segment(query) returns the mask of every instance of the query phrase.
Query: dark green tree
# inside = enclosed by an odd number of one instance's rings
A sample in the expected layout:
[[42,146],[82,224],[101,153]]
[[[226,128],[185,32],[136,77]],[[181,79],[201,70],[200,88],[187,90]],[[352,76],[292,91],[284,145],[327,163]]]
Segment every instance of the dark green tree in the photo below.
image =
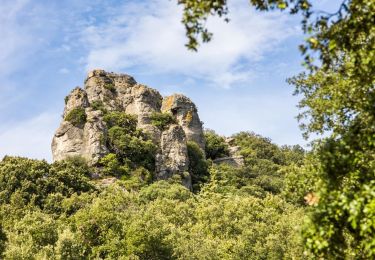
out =
[[[310,134],[325,134],[329,136],[316,142],[314,148],[317,158],[316,164],[306,168],[312,171],[310,177],[320,184],[316,190],[319,202],[315,203],[308,227],[304,234],[307,246],[311,253],[320,258],[373,258],[375,254],[374,234],[375,210],[374,206],[375,172],[375,43],[375,1],[361,0],[344,0],[338,7],[337,13],[328,13],[314,10],[310,2],[306,0],[250,0],[250,4],[260,11],[268,11],[274,9],[287,10],[292,14],[300,12],[303,16],[302,27],[307,36],[306,42],[300,46],[308,71],[290,80],[290,83],[296,86],[296,94],[303,96],[300,105],[302,112],[299,117],[306,138]],[[188,48],[197,50],[199,37],[204,42],[211,40],[211,35],[204,26],[209,15],[225,16],[228,12],[227,1],[213,0],[204,1],[196,0],[181,0],[177,2],[183,5],[184,13],[182,21],[185,25],[188,39]]]
[[213,160],[221,157],[225,157],[229,155],[229,148],[227,143],[226,143],[224,138],[215,133],[215,131],[211,130],[205,130],[204,137],[205,135],[205,149],[206,157],[207,159],[211,159]]
[[208,164],[205,158],[204,152],[202,150],[197,143],[193,142],[194,141],[189,141],[187,144],[188,153],[189,161],[189,173],[191,174],[192,180],[193,189],[194,191],[198,191],[201,185],[208,181],[209,174],[208,169]]

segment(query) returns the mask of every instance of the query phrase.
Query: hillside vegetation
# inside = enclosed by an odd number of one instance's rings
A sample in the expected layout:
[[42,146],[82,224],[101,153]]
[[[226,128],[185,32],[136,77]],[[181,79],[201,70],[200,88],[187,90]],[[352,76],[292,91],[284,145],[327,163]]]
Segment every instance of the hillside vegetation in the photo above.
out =
[[[189,143],[190,172],[194,182],[193,191],[188,190],[177,177],[167,180],[153,181],[152,167],[134,167],[142,164],[138,159],[127,154],[113,153],[113,160],[100,169],[88,167],[84,160],[77,157],[53,163],[17,157],[5,157],[0,163],[0,249],[3,259],[303,259],[303,242],[300,234],[307,209],[303,198],[309,190],[307,181],[295,186],[289,184],[299,178],[295,170],[302,167],[306,154],[300,146],[279,147],[266,138],[245,131],[233,136],[235,144],[239,146],[245,162],[242,167],[234,167],[228,164],[217,165],[213,163],[217,156],[228,155],[225,141],[212,131],[207,131],[206,138],[208,150],[203,151],[194,143]],[[106,176],[116,176],[118,181],[108,186],[103,180],[92,178],[98,170],[106,170]],[[129,166],[124,173],[112,165],[126,161]],[[137,148],[144,150],[144,146],[133,146],[133,154],[137,154]],[[116,150],[116,140],[108,140]],[[206,161],[204,153],[208,155]]]

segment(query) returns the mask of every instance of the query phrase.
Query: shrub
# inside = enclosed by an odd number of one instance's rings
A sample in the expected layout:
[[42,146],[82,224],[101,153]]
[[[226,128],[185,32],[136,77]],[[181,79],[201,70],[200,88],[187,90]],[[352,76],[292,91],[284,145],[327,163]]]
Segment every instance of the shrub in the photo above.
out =
[[86,164],[77,160],[69,160],[56,162],[50,166],[46,161],[42,161],[16,157],[5,157],[0,163],[0,205],[9,203],[19,207],[24,207],[25,205],[32,204],[41,208],[44,208],[46,200],[49,194],[56,193],[60,193],[63,197],[68,197],[75,193],[87,192],[93,189],[92,185],[88,183],[89,170]]
[[115,92],[116,90],[115,85],[112,83],[105,83],[104,86],[104,88],[112,92]]
[[188,141],[187,144],[188,153],[189,161],[189,173],[191,174],[192,178],[193,189],[194,191],[198,191],[199,190],[199,186],[204,183],[207,182],[209,174],[208,169],[208,164],[204,157],[204,153],[203,152],[198,145],[198,144],[192,141]]
[[229,156],[229,148],[225,141],[225,139],[217,134],[212,130],[206,130],[204,134],[205,137],[206,147],[205,146],[206,157],[213,160],[219,158]]
[[93,110],[101,110],[105,115],[107,112],[107,110],[104,105],[102,101],[100,100],[95,100],[93,101],[92,101],[90,105]]
[[100,163],[103,167],[102,172],[107,175],[111,175],[119,177],[129,174],[130,170],[130,169],[129,165],[120,163],[115,153],[110,153],[100,159]]
[[69,121],[71,123],[76,127],[81,126],[85,123],[86,123],[87,116],[84,108],[80,107],[76,108],[75,108],[68,113],[65,117],[65,121]]
[[136,116],[128,114],[121,112],[113,111],[106,114],[103,118],[103,119],[107,124],[108,128],[111,128],[116,126],[124,129],[128,134],[132,134],[136,132],[137,123],[137,119]]
[[153,112],[150,117],[151,121],[151,124],[157,127],[161,130],[165,130],[169,125],[177,123],[175,118],[174,118],[172,114],[168,113],[165,113]]
[[156,147],[143,130],[137,129],[137,119],[134,115],[130,115],[122,112],[113,111],[104,115],[103,119],[107,124],[108,128],[108,134],[101,139],[109,149],[111,153],[106,156],[101,160],[101,164],[104,166],[103,170],[105,174],[113,175],[118,177],[128,175],[133,170],[139,167],[143,167],[149,171],[153,171],[155,167],[155,157]]
[[127,160],[130,160],[134,165],[139,166],[143,166],[147,169],[152,171],[154,170],[155,158],[156,147],[151,140],[143,140],[140,136],[129,134],[125,129],[118,126],[114,126],[108,130],[108,137],[109,147],[118,157],[119,161],[123,163]]

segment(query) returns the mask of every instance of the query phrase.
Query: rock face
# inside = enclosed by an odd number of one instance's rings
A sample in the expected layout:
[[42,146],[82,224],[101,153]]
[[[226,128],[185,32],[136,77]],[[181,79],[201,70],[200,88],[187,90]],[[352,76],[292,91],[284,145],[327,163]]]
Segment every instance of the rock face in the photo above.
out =
[[[64,119],[71,112],[78,109],[84,110],[87,120],[81,125],[75,125],[63,119],[52,140],[52,151],[54,160],[62,160],[70,156],[78,155],[84,157],[92,165],[96,165],[102,157],[109,153],[109,149],[103,142],[103,135],[105,136],[108,130],[106,124],[103,120],[103,113],[97,106],[108,111],[119,111],[137,116],[137,126],[149,133],[154,143],[160,148],[156,158],[156,171],[155,175],[157,179],[167,179],[176,174],[180,175],[186,187],[191,188],[191,177],[187,171],[189,163],[187,151],[187,141],[194,141],[204,150],[204,137],[202,127],[195,104],[188,98],[182,95],[178,94],[163,98],[158,91],[136,82],[133,77],[125,74],[108,73],[103,70],[94,70],[89,73],[85,81],[84,89],[76,88],[65,98]],[[156,112],[170,112],[176,120],[177,124],[172,124],[166,129],[162,130],[151,124],[150,116]]]
[[179,123],[182,127],[186,135],[188,141],[193,141],[197,143],[203,151],[205,149],[204,134],[202,128],[202,123],[199,118],[195,104],[191,100],[185,96],[180,94],[174,94],[163,99],[161,110],[163,112],[168,112],[174,115]]

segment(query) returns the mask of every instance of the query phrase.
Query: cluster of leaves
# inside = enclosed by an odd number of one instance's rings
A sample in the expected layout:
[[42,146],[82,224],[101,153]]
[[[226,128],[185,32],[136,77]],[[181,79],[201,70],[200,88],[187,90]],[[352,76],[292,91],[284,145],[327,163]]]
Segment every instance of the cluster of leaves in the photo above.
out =
[[112,111],[105,114],[103,118],[107,125],[108,131],[105,141],[107,146],[111,152],[101,159],[101,163],[104,167],[103,172],[109,175],[126,178],[142,173],[143,179],[148,181],[150,173],[153,173],[155,166],[155,159],[156,147],[148,135],[141,130],[137,128],[137,117],[121,112]]
[[[187,48],[191,50],[197,51],[200,42],[209,42],[212,38],[212,34],[206,27],[207,18],[216,15],[220,17],[224,17],[224,21],[229,22],[227,15],[229,11],[226,0],[177,0],[178,4],[183,6],[183,13],[182,22],[185,27],[186,35],[188,39]],[[256,9],[264,11],[277,9],[282,10],[287,10],[292,14],[302,12],[305,18],[303,23],[306,23],[307,19],[311,14],[310,7],[311,9],[311,4],[306,0],[250,0],[250,2]]]
[[176,124],[177,122],[176,120],[171,113],[167,113],[153,112],[150,117],[151,120],[151,124],[157,127],[162,131],[166,129],[172,124]]
[[84,108],[80,107],[78,107],[73,109],[65,116],[64,120],[67,121],[68,121],[72,124],[77,127],[79,127],[86,123],[87,117],[86,113]]
[[375,1],[352,0],[343,2],[336,14],[323,14],[310,26],[311,34],[308,46],[303,51],[310,50],[318,52],[322,66],[313,66],[310,61],[311,74],[302,74],[289,80],[296,88],[296,94],[302,95],[300,120],[306,137],[313,133],[322,134],[327,133],[327,137],[316,142],[314,149],[317,159],[315,165],[309,167],[310,176],[316,176],[316,181],[320,184],[315,190],[319,200],[311,215],[310,220],[304,232],[307,247],[313,255],[320,257],[337,258],[344,256],[358,259],[371,258],[375,257],[375,247],[373,238],[375,233],[373,225],[375,219],[374,198],[375,146],[375,111],[374,107],[375,99],[375,32],[374,28],[375,14]]
[[[106,188],[87,188],[81,182],[86,180],[89,168],[79,160],[55,163],[50,165],[43,161],[7,157],[0,164],[0,186],[5,188],[6,197],[15,198],[20,193],[26,196],[23,191],[34,190],[28,195],[27,204],[19,205],[16,199],[0,200],[0,219],[5,237],[0,235],[0,249],[4,250],[3,255],[4,259],[255,259],[302,259],[303,244],[299,234],[304,213],[303,209],[286,202],[281,196],[268,193],[258,196],[256,192],[249,192],[250,186],[244,190],[242,183],[248,182],[248,177],[245,172],[224,165],[212,168],[207,182],[196,195],[174,180],[156,182],[150,185],[131,190],[127,189],[128,182],[120,180]],[[56,178],[61,180],[51,187],[42,183],[55,183]],[[30,189],[32,183],[41,188]],[[16,190],[11,184],[18,182]],[[251,187],[256,191],[255,184]],[[198,158],[203,159],[201,153]],[[73,182],[72,175],[76,176]]]
[[[302,112],[299,117],[306,138],[312,133],[322,134],[326,133],[328,137],[315,143],[313,155],[306,166],[293,165],[294,169],[301,169],[301,177],[314,178],[319,185],[308,185],[304,187],[314,188],[319,201],[314,209],[305,231],[306,245],[315,258],[373,258],[375,254],[375,246],[373,238],[375,231],[373,225],[375,217],[373,189],[374,185],[375,135],[374,123],[375,119],[374,105],[375,101],[375,32],[374,28],[375,14],[375,2],[362,0],[344,0],[338,7],[337,12],[331,13],[313,10],[311,3],[306,0],[251,0],[250,2],[257,10],[268,11],[273,9],[288,10],[293,14],[299,12],[303,13],[302,28],[308,37],[305,43],[299,46],[310,74],[302,74],[289,81],[296,86],[296,94],[302,95],[300,106]],[[208,0],[210,1],[191,0],[177,2],[185,7],[182,21],[187,29],[188,47],[196,51],[198,44],[197,38],[201,37],[204,42],[210,40],[211,36],[204,26],[208,16],[217,14],[220,16],[228,11],[226,1]],[[298,182],[299,189],[305,186]],[[314,62],[314,58],[318,58],[319,62]],[[296,177],[290,174],[290,180]]]
[[205,138],[205,148],[206,158],[209,159],[214,160],[218,158],[225,157],[229,156],[229,147],[224,138],[223,137],[216,134],[214,130],[205,130],[204,136]]

